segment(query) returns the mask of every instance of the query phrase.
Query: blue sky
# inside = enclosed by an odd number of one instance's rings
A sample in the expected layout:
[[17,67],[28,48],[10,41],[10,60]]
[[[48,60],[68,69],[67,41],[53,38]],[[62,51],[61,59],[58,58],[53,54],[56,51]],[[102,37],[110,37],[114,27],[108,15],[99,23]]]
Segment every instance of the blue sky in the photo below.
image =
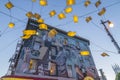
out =
[[[57,19],[57,15],[51,18],[50,16],[49,18],[49,12],[52,10],[56,10],[57,14],[58,14],[63,11],[66,6],[66,0],[48,0],[48,6],[44,7],[43,7],[39,5],[39,0],[36,0],[36,2],[32,3],[32,0],[10,0],[14,5],[14,7],[10,10],[8,10],[4,5],[9,1],[7,0],[0,0],[0,35],[1,33],[0,40],[0,76],[1,76],[5,75],[8,69],[9,63],[9,58],[14,54],[18,40],[20,40],[20,36],[22,36],[22,31],[24,30],[27,23],[27,18],[25,15],[28,11],[32,11],[34,13],[39,13],[46,23],[55,27],[62,29],[66,31],[74,31],[81,37],[88,39],[90,42],[90,47],[94,60],[95,63],[98,70],[101,68],[102,68],[108,80],[114,80],[115,76],[115,74],[112,69],[111,65],[117,64],[120,65],[120,57],[119,59],[120,53],[119,55],[115,47],[111,41],[109,37],[106,33],[102,24],[99,23],[101,23],[100,20],[106,21],[107,20],[111,20],[114,24],[114,28],[110,28],[109,31],[111,32],[115,39],[118,43],[120,45],[120,20],[119,21],[120,17],[119,15],[120,13],[120,1],[118,0],[101,0],[102,3],[97,9],[94,5],[94,3],[98,0],[91,0],[92,4],[87,7],[84,6],[84,1],[86,0],[76,0],[76,4],[72,6],[73,10],[73,12],[68,14],[66,14],[66,18],[62,20]],[[98,16],[97,13],[104,7],[106,8],[106,12],[105,15],[101,16]],[[72,20],[72,16],[74,15],[78,15],[79,17],[79,21],[78,23],[74,23]],[[11,30],[8,26],[8,23],[11,21],[15,23],[15,27],[12,29]],[[85,22],[85,18],[87,17],[90,16],[92,17],[92,21],[88,23]],[[107,57],[102,57],[100,54],[103,52],[105,52],[109,54],[111,56]]]

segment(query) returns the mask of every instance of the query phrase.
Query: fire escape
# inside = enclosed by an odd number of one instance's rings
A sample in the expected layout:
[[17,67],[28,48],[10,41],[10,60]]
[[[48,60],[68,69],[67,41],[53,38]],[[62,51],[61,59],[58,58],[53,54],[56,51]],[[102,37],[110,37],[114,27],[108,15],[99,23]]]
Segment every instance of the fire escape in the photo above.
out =
[[15,70],[15,66],[17,65],[15,65],[18,61],[18,56],[20,49],[22,45],[22,42],[20,41],[18,41],[15,52],[11,58],[9,60],[10,64],[8,70],[7,75],[13,75]]

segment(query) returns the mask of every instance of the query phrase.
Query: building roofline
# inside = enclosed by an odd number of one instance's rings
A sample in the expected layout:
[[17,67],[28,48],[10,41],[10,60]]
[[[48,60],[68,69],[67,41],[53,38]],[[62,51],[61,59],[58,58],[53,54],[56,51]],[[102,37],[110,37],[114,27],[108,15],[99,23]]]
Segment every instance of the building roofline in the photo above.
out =
[[[50,25],[47,24],[45,24],[49,26],[48,27],[49,29],[53,29],[53,28],[62,33],[66,34],[67,36],[67,31],[65,31],[61,29],[59,29]],[[82,40],[86,42],[90,45],[90,44],[89,40],[81,37],[77,35],[71,38],[76,38],[80,40]],[[28,25],[31,21],[32,22],[37,25],[39,24],[36,20],[32,19],[29,19],[28,21]]]

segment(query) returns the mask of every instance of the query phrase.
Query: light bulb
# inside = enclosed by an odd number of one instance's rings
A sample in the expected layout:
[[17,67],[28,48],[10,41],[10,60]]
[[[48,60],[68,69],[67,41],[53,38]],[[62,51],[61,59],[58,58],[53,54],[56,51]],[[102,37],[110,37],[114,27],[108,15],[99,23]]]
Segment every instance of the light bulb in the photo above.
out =
[[110,27],[114,27],[114,24],[110,21],[108,21],[109,28]]

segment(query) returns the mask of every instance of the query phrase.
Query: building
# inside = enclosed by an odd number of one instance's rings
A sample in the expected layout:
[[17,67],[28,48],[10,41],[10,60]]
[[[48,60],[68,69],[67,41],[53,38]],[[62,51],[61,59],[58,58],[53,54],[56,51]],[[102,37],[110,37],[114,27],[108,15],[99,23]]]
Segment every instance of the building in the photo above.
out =
[[[10,60],[10,62],[11,62],[8,70],[7,75],[3,76],[2,79],[3,80],[46,80],[83,80],[84,77],[85,78],[89,78],[89,79],[90,80],[99,80],[99,78],[97,70],[94,63],[93,58],[90,51],[89,46],[90,45],[89,40],[82,38],[79,36],[69,37],[65,31],[59,29],[46,24],[43,24],[46,28],[44,31],[41,27],[40,29],[40,24],[42,24],[43,23],[38,23],[36,20],[30,19],[29,18],[28,23],[26,29],[27,30],[33,30],[37,31],[37,35],[33,35],[28,39],[24,39],[17,44],[16,51],[14,55]],[[90,53],[87,55],[81,55],[84,53]],[[28,32],[24,32],[22,33],[26,33]],[[28,34],[32,34],[34,33],[30,33]],[[88,79],[84,79],[84,80],[88,80]]]
[[116,75],[116,76],[115,80],[120,80],[120,68],[118,64],[114,64],[113,66],[112,64],[112,69],[113,69]]
[[117,76],[118,73],[120,73],[120,69],[119,65],[116,64],[112,66],[112,68]]

